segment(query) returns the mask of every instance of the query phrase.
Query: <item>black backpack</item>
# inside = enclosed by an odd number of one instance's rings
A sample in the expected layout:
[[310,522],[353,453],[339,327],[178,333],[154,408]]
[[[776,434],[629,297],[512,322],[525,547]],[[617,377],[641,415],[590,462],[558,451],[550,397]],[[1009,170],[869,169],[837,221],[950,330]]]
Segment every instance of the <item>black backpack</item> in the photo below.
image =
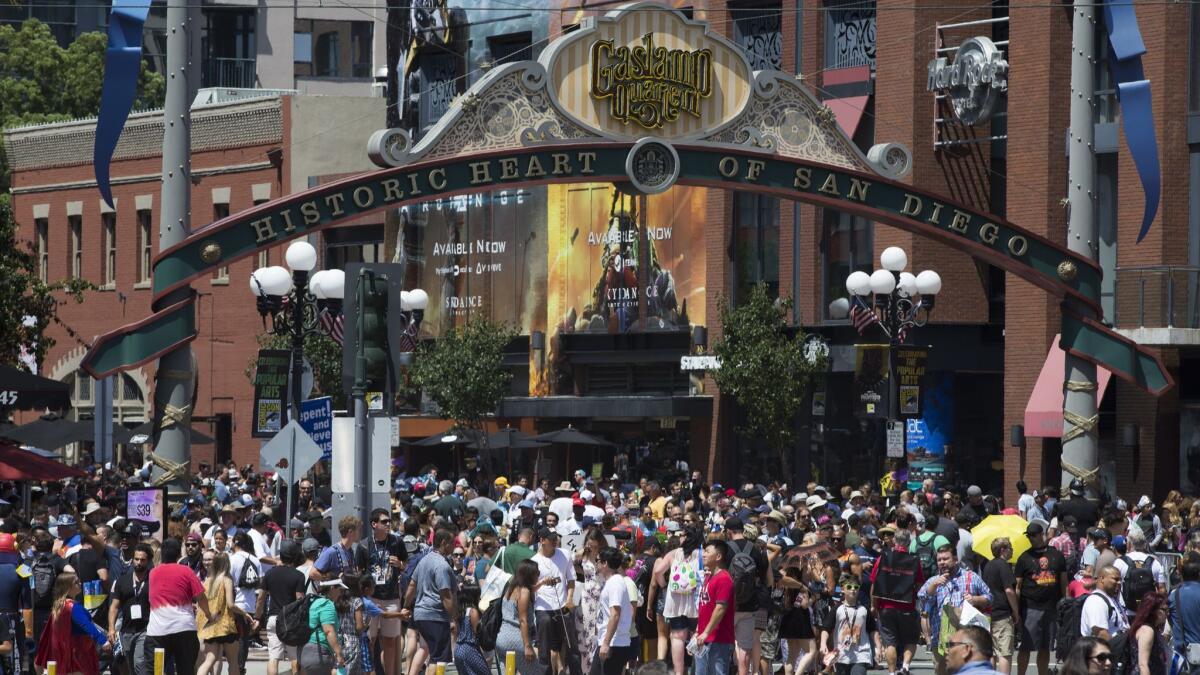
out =
[[280,610],[276,622],[276,631],[280,641],[289,646],[299,647],[308,642],[314,632],[309,623],[309,614],[310,606],[317,596],[310,594],[285,605]]
[[[1081,629],[1083,606],[1086,600],[1097,593],[1092,592],[1075,598],[1064,598],[1059,600],[1055,610],[1058,620],[1056,639],[1056,655],[1060,662],[1064,661],[1072,646],[1082,637]],[[1110,614],[1119,610],[1111,605],[1107,597],[1100,594],[1101,599],[1107,604]]]
[[1126,572],[1122,586],[1122,597],[1126,606],[1132,611],[1136,611],[1139,600],[1157,589],[1152,569],[1154,559],[1148,555],[1141,562],[1135,562],[1127,555],[1120,558],[1126,564]]
[[929,535],[923,544],[919,534],[915,539],[915,547],[913,551],[919,562],[925,578],[928,579],[933,577],[936,571],[936,554],[934,550],[934,542],[937,538],[937,534],[932,532],[925,532]]
[[757,586],[760,576],[757,565],[751,554],[754,544],[748,541],[730,542],[730,547],[734,553],[730,562],[729,570],[734,582],[736,604],[742,604],[757,598],[758,593]]
[[1112,675],[1125,675],[1133,670],[1132,655],[1129,643],[1130,639],[1129,630],[1110,637],[1108,644],[1112,653]]
[[34,607],[41,609],[51,608],[53,602],[53,588],[57,575],[54,564],[49,555],[41,554],[31,564],[31,588]]
[[248,589],[259,589],[261,586],[261,579],[257,565],[257,560],[252,556],[247,555],[244,563],[241,569],[237,583],[237,588]]
[[[503,622],[503,602],[504,592],[501,596],[492,600],[481,616],[476,633],[476,639],[479,647],[485,652],[493,650]],[[508,585],[504,590],[507,591]]]

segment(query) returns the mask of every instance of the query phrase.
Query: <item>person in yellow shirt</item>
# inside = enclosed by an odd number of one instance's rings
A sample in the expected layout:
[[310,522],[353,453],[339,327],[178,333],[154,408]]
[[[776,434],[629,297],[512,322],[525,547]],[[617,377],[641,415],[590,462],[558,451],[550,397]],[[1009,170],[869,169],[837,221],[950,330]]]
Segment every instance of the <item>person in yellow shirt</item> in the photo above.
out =
[[667,499],[662,490],[660,485],[655,481],[651,481],[648,485],[648,504],[656,520],[662,520],[665,515],[665,511],[667,503]]

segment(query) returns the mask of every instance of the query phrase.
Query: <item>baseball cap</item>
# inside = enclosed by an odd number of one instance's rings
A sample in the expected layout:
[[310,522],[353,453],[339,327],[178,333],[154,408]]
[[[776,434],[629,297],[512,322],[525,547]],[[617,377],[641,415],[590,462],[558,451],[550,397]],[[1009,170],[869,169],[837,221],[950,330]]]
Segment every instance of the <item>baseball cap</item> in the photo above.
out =
[[665,531],[670,533],[673,532],[678,532],[682,529],[679,523],[675,521],[668,521],[665,525]]
[[591,516],[584,516],[579,523],[582,528],[587,528],[592,526],[597,522],[595,518]]
[[507,492],[523,497],[527,494],[528,491],[525,487],[518,485],[508,488]]
[[1030,522],[1027,527],[1025,531],[1026,535],[1029,536],[1041,535],[1044,534],[1044,529],[1041,523],[1037,522]]
[[185,541],[192,541],[203,542],[202,538],[200,534],[195,532],[191,532],[186,536]]
[[338,577],[330,580],[322,581],[320,585],[323,588],[335,587],[339,587],[345,589],[349,589],[345,584],[340,577]]
[[58,518],[56,523],[58,527],[74,527],[78,524],[76,520],[71,514],[61,514]]
[[504,488],[509,488],[509,483],[507,478],[503,476],[498,476],[494,481],[494,485]]
[[251,520],[252,526],[258,526],[265,525],[270,519],[268,515],[262,512],[254,514]]
[[534,503],[530,500],[526,499],[519,502],[518,507],[523,509],[527,508],[528,509],[535,509]]
[[742,531],[744,526],[743,521],[735,515],[726,519],[724,523],[724,529],[728,531]]
[[850,494],[849,498],[852,499],[859,498],[863,498],[864,496],[862,492],[858,490],[853,490]]
[[281,559],[286,561],[291,560],[295,560],[303,555],[300,544],[291,539],[287,539],[280,543],[279,551]]
[[302,529],[306,527],[307,523],[303,520],[297,517],[294,517],[290,520],[289,525],[290,529]]
[[572,499],[572,507],[584,507],[586,504],[583,498],[578,496]]
[[462,488],[466,488],[470,486],[469,482],[465,478],[461,478],[457,481],[456,486]]
[[319,553],[321,549],[321,544],[314,538],[308,537],[302,543],[302,552],[307,558],[307,556]]
[[548,527],[542,527],[538,533],[539,539],[547,539],[552,538],[557,539],[559,535],[556,531]]

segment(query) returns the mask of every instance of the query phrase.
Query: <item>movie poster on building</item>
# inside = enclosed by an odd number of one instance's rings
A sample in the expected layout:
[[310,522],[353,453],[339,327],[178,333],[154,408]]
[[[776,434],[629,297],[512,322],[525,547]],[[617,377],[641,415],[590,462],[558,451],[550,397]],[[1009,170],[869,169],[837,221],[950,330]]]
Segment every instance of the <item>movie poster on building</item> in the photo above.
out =
[[[574,333],[622,333],[649,330],[686,330],[705,321],[705,256],[695,246],[705,239],[703,228],[706,218],[706,189],[677,186],[662,194],[646,197],[646,214],[637,212],[641,199],[616,192],[611,184],[550,185],[547,196],[549,257],[548,266],[548,322],[551,327],[551,363],[558,353],[559,335]],[[557,391],[569,389],[564,372],[558,372]]]
[[286,350],[263,349],[259,351],[255,369],[254,386],[253,413],[251,435],[257,438],[271,438],[282,428],[283,411],[289,375],[290,352]]
[[889,375],[889,345],[856,344],[855,372],[854,381],[855,413],[857,417],[868,419],[887,419],[889,415],[889,403],[892,384]]
[[893,369],[897,380],[898,403],[900,417],[921,417],[922,387],[926,372],[929,350],[926,346],[903,345],[894,348],[893,357],[895,361]]
[[546,223],[545,188],[528,188],[466,194],[405,207],[400,210],[400,234],[408,284],[426,290],[429,300],[421,327],[422,335],[438,336],[477,315],[506,324],[524,336],[544,328],[546,275]]
[[953,441],[954,425],[953,375],[949,373],[937,373],[928,376],[924,397],[923,415],[919,417],[906,419],[906,450],[908,466],[908,489],[919,489],[923,481],[928,478],[940,484],[944,481],[946,468],[946,456]]

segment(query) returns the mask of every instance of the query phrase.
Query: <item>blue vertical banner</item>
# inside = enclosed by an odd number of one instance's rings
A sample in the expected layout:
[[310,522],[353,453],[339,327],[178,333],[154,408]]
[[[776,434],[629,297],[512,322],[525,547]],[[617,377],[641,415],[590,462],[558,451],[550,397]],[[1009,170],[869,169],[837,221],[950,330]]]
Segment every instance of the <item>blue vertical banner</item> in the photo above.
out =
[[322,450],[321,460],[331,461],[333,445],[332,423],[333,417],[331,398],[327,397],[307,400],[302,402],[299,422],[303,429]]
[[101,102],[96,126],[93,163],[98,188],[106,204],[113,206],[110,182],[110,164],[120,136],[136,97],[142,57],[143,27],[150,9],[151,0],[114,0],[112,4],[101,96]]
[[907,485],[909,489],[918,489],[926,478],[931,478],[940,485],[945,479],[947,450],[953,442],[954,424],[953,373],[936,373],[927,376],[922,415],[906,420],[906,450],[908,466]]

